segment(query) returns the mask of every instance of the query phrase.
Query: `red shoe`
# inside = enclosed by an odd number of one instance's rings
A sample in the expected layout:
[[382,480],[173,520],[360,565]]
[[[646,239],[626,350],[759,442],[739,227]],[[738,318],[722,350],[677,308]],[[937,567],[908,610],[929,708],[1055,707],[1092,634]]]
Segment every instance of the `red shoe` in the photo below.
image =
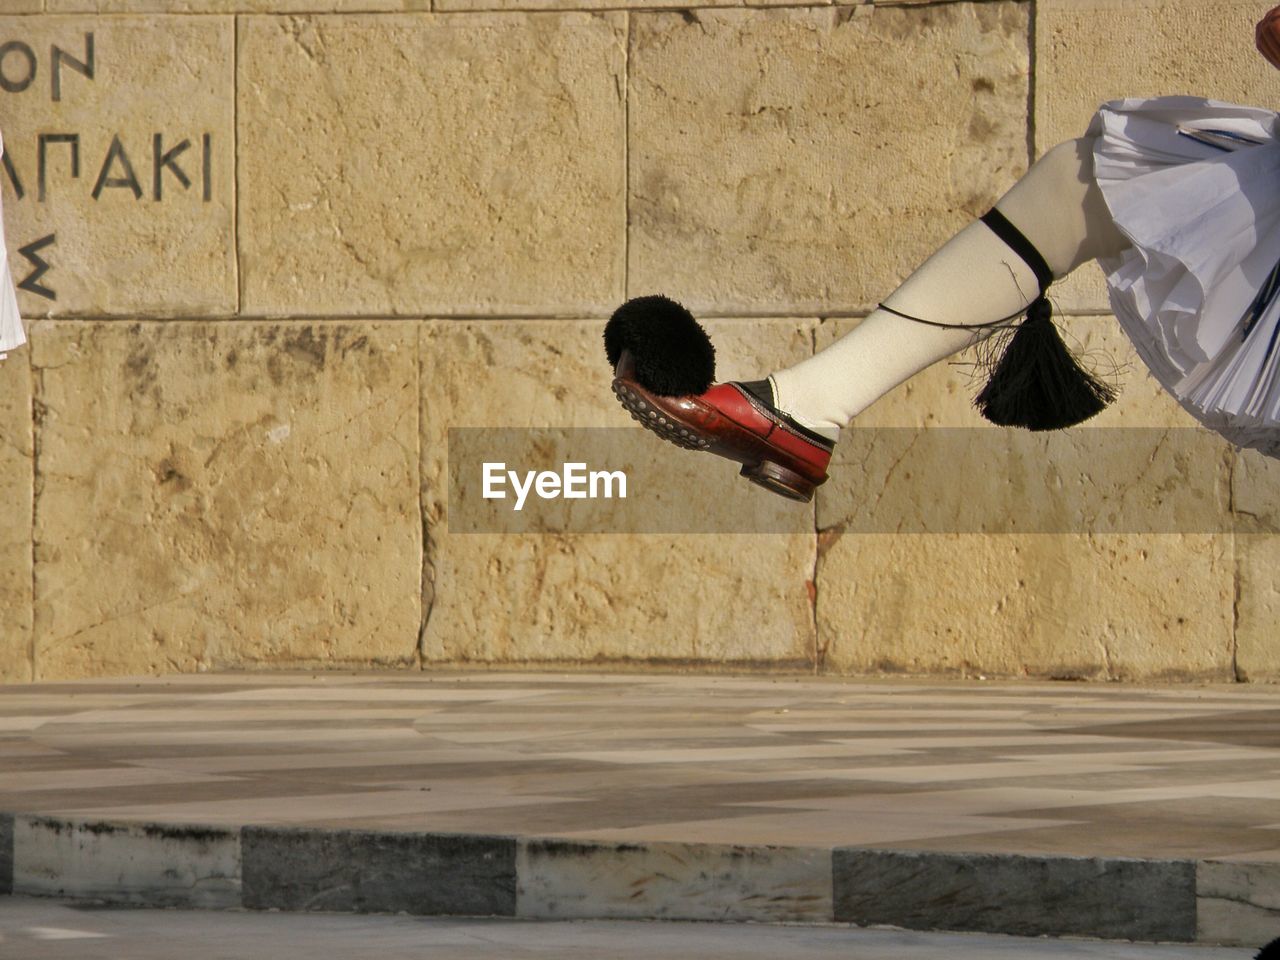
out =
[[768,381],[718,383],[700,395],[671,397],[653,394],[634,380],[631,355],[624,350],[616,367],[612,390],[637,421],[661,437],[687,449],[704,450],[744,464],[739,474],[759,485],[796,501],[809,502],[816,488],[825,481],[834,443],[795,422],[792,418],[774,408]]

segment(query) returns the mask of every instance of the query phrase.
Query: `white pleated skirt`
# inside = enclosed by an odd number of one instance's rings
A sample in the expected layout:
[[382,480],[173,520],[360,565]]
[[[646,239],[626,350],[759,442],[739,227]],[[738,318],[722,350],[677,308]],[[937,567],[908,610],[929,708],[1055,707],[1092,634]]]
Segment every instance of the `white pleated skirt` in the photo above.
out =
[[1195,418],[1233,443],[1280,458],[1280,149],[1275,112],[1189,97],[1118,100],[1102,105],[1093,122],[1095,176],[1116,223],[1133,244],[1124,254],[1099,261],[1106,274],[1112,310],[1151,373]]
[[[7,254],[7,248],[4,235],[3,198],[0,194],[0,360],[4,359],[8,351],[12,350],[26,342],[22,321],[19,314],[14,284]],[[0,155],[4,150],[3,140],[0,136]]]

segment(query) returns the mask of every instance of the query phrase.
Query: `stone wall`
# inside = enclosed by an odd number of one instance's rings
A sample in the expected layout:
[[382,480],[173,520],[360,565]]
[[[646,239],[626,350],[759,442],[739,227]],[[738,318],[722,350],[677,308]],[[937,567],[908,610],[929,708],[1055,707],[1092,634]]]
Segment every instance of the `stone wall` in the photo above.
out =
[[[204,670],[514,664],[1122,679],[1267,680],[1280,676],[1276,630],[1280,469],[1199,433],[1190,454],[1161,454],[1192,422],[1145,374],[1110,317],[1096,267],[1057,288],[1074,334],[1129,364],[1123,398],[1095,423],[1153,441],[1142,471],[1116,479],[1102,501],[1121,511],[1194,489],[1201,512],[1166,525],[989,529],[957,522],[915,533],[868,529],[858,520],[883,499],[903,513],[1012,478],[1051,503],[1060,461],[1015,444],[999,464],[945,460],[876,471],[846,453],[796,531],[781,533],[448,533],[448,430],[463,427],[631,427],[612,397],[598,334],[623,298],[662,290],[709,319],[723,378],[756,376],[806,355],[853,325],[937,244],[990,205],[1040,151],[1083,130],[1101,99],[1184,92],[1270,106],[1280,102],[1280,77],[1251,50],[1263,0],[1000,0],[792,5],[711,1],[676,10],[643,0],[0,0],[0,127],[8,149],[0,175],[10,259],[32,342],[0,366],[0,681]],[[874,405],[858,427],[946,429],[987,439],[964,367],[941,364]],[[706,480],[678,492],[683,500],[758,508],[766,495],[707,458]],[[654,459],[694,456],[652,441]]]

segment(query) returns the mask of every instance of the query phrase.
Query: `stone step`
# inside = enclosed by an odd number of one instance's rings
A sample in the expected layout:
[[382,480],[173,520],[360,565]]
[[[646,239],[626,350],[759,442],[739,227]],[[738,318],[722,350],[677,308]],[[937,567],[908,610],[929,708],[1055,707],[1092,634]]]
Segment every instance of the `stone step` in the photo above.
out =
[[0,814],[0,892],[162,907],[517,917],[529,919],[627,919],[831,923],[933,930],[1171,942],[1241,942],[1229,927],[1202,924],[1198,907],[1221,899],[1214,864],[1195,861],[689,843],[588,842],[579,840],[245,825],[241,827],[138,823]]

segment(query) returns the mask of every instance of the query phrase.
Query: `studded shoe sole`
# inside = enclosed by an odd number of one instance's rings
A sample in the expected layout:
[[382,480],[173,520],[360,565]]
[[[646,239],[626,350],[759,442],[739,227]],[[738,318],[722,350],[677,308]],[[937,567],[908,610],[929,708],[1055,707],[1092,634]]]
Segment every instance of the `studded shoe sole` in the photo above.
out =
[[[826,480],[825,464],[831,450],[819,448],[808,438],[791,435],[783,422],[775,416],[771,417],[737,383],[720,384],[701,396],[671,397],[654,395],[630,378],[620,363],[619,374],[613,382],[613,393],[636,421],[665,440],[687,449],[711,452],[743,464],[739,475],[773,492],[800,502],[811,502],[816,487]],[[743,419],[755,419],[761,432],[756,432],[729,416],[714,403],[713,396],[732,402]],[[804,463],[798,455],[781,447],[776,436],[792,446],[810,445],[816,462]]]

